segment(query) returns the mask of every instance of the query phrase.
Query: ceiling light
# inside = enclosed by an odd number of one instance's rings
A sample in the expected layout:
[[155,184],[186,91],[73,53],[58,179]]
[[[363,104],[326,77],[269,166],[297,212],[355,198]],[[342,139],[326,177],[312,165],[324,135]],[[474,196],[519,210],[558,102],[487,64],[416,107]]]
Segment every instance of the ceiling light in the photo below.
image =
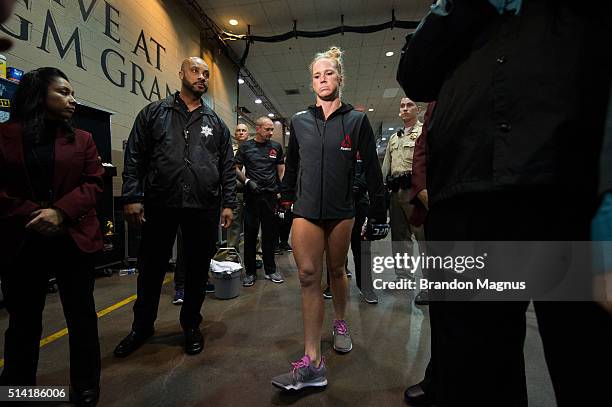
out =
[[388,140],[384,137],[383,136],[381,140],[383,141],[385,141]]
[[393,131],[395,129],[393,128],[388,128],[389,131]]
[[369,108],[368,111],[371,112],[375,110],[373,108]]
[[394,55],[394,52],[393,51],[389,51],[384,54],[388,57],[390,57]]
[[230,19],[229,22],[230,25],[234,26],[238,25],[238,21],[235,19]]
[[254,102],[257,104],[261,104],[262,102],[262,100],[258,98],[257,100],[256,98]]
[[239,84],[244,84],[245,81],[243,80],[245,79],[239,78],[238,81]]
[[291,132],[287,131],[286,130],[285,135],[289,136],[291,134],[289,133]]
[[274,116],[274,114],[273,113],[269,113],[268,116],[268,117],[273,118]]

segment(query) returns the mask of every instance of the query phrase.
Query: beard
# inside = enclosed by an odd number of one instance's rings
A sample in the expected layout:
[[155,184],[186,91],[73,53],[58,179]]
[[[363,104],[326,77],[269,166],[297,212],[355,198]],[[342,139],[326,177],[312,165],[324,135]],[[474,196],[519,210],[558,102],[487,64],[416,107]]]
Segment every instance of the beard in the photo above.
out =
[[182,82],[183,86],[188,89],[195,95],[199,97],[206,93],[208,89],[208,85],[205,83],[203,83],[204,87],[204,89],[202,90],[196,87],[196,84],[193,84],[189,82],[185,79],[183,79]]

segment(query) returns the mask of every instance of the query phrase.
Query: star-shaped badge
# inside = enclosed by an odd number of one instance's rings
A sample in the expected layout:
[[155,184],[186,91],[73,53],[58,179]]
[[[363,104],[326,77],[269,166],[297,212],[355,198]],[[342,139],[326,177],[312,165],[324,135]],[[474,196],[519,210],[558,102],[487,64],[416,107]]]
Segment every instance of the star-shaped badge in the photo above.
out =
[[211,136],[213,132],[212,128],[210,128],[207,124],[206,126],[202,126],[201,134],[202,134],[206,137]]

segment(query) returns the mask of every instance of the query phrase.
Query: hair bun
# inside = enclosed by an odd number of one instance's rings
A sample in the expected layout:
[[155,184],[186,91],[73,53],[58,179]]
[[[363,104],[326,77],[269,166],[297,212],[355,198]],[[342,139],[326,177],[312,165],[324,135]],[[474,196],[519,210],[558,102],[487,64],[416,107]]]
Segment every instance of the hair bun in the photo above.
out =
[[337,59],[341,59],[343,54],[343,52],[339,47],[333,46],[329,48],[329,50],[325,53],[330,56],[329,57]]

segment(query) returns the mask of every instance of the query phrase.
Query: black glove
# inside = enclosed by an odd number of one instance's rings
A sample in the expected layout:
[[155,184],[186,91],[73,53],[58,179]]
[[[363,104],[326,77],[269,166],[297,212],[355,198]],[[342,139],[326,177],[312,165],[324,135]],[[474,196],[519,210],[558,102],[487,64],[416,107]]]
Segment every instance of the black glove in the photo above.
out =
[[359,196],[363,194],[367,191],[367,184],[364,178],[365,177],[355,177],[354,179],[352,191],[354,195]]
[[400,186],[398,181],[399,181],[397,177],[394,177],[390,175],[388,175],[385,180],[387,188],[390,192],[398,192]]
[[282,220],[286,220],[290,219],[292,211],[293,202],[289,201],[281,201],[278,206],[276,213],[277,218],[278,218]]
[[362,229],[362,240],[366,240],[371,241],[384,239],[387,235],[389,231],[389,224],[385,222],[383,223],[378,222],[376,219],[370,218],[366,220],[366,221]]
[[247,179],[245,185],[246,189],[251,193],[258,194],[262,193],[257,183],[254,181],[250,179]]

